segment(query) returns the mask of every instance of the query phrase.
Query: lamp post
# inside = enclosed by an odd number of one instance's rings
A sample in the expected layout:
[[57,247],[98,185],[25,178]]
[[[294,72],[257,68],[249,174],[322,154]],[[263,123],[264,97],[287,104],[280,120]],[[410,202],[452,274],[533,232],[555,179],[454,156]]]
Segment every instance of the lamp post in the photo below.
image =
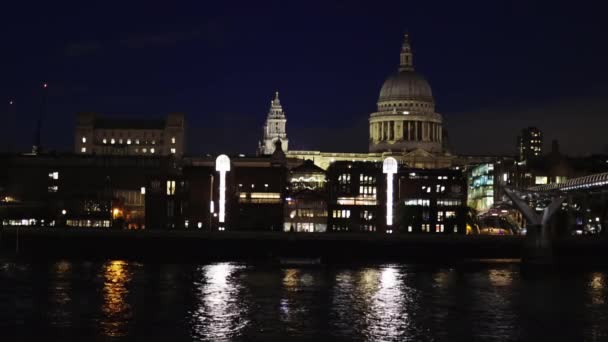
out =
[[[387,227],[394,225],[393,224],[393,192],[394,194],[393,185],[393,175],[397,172],[398,168],[398,164],[395,158],[389,157],[384,160],[383,165],[383,173],[387,174],[386,197],[386,223]],[[392,229],[387,229],[387,233],[392,233]]]
[[221,225],[225,223],[225,213],[226,191],[226,174],[230,169],[230,160],[228,156],[223,154],[218,156],[216,160],[216,171],[220,172],[219,191],[219,221],[220,225],[219,230],[224,230],[225,228]]

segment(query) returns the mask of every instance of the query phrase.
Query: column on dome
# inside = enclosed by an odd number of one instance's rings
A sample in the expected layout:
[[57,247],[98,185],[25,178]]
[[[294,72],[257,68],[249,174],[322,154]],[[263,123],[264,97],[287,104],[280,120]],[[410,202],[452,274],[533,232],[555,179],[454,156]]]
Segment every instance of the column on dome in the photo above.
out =
[[422,122],[422,129],[423,141],[427,141],[428,139],[428,134],[427,136],[428,130],[428,122]]
[[377,138],[377,123],[372,123],[372,138],[375,143],[378,139]]
[[439,141],[439,124],[435,123],[435,140],[436,142]]
[[403,140],[403,125],[404,121],[400,120],[398,121],[396,121],[395,134],[395,140]]

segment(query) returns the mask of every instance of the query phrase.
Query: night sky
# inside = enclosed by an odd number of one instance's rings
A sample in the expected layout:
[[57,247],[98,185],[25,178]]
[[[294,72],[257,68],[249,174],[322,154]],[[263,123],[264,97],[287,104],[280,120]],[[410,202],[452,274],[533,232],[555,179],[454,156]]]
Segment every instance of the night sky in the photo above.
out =
[[49,82],[42,141],[47,150],[71,151],[75,112],[90,111],[116,116],[159,118],[172,111],[185,112],[188,124],[188,151],[192,154],[224,152],[233,153],[254,153],[274,91],[279,89],[286,114],[290,149],[316,149],[340,152],[367,151],[369,113],[374,111],[382,81],[397,69],[403,32],[410,32],[416,70],[426,76],[432,86],[438,111],[443,114],[454,152],[465,154],[515,154],[515,139],[520,129],[533,124],[544,130],[546,149],[552,139],[559,139],[563,151],[573,155],[608,152],[606,132],[608,125],[608,19],[600,1],[441,1],[379,1],[360,2],[346,1],[193,1],[99,2],[13,1],[1,4],[0,113],[5,117],[0,149],[29,150],[33,141],[36,119],[43,107],[41,83]]

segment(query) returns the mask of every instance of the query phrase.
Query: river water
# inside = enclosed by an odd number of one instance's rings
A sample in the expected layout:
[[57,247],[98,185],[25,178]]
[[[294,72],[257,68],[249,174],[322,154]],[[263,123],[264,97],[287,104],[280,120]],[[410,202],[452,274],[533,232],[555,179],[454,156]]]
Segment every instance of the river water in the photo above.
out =
[[474,262],[451,265],[390,264],[335,265],[304,268],[281,267],[274,265],[222,262],[203,264],[164,264],[114,260],[93,262],[64,260],[47,262],[15,260],[0,260],[0,329],[3,341],[32,339],[43,340],[157,340],[173,341],[190,340],[226,341],[233,340],[269,340],[430,341],[533,341],[537,340],[608,341],[608,272],[583,270],[542,274],[522,273],[518,262]]

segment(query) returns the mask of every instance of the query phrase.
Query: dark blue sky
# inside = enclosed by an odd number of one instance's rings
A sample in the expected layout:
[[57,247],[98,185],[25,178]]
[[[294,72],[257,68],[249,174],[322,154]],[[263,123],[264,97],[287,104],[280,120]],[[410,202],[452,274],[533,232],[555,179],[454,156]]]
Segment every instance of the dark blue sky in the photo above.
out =
[[[2,130],[2,150],[10,140],[18,149],[29,149],[32,143],[36,118],[42,106],[40,84],[47,81],[50,85],[43,128],[43,145],[48,149],[71,150],[74,114],[80,111],[93,111],[114,116],[159,117],[171,111],[185,112],[188,120],[188,146],[191,153],[220,152],[254,152],[273,92],[278,88],[288,119],[288,132],[291,149],[319,149],[327,151],[367,151],[367,117],[374,108],[383,79],[396,70],[403,31],[410,31],[416,67],[432,84],[438,111],[443,114],[453,148],[458,153],[514,153],[515,138],[520,128],[535,124],[545,132],[547,147],[551,139],[559,139],[563,150],[574,155],[608,151],[606,135],[608,108],[608,23],[600,1],[360,1],[338,1],[125,1],[33,2],[17,1],[2,5],[0,69],[0,112],[8,118]],[[16,110],[8,109],[11,98],[17,103]]]

